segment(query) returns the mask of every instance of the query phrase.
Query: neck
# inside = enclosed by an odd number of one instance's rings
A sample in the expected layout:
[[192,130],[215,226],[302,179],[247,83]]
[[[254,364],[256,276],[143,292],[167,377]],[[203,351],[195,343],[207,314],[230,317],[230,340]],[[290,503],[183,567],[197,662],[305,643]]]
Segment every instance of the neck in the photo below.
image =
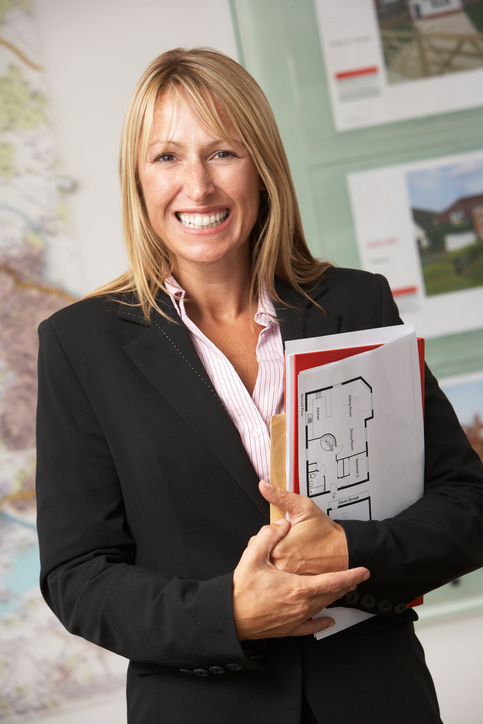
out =
[[250,269],[247,265],[222,271],[208,268],[185,271],[174,269],[173,275],[186,292],[186,310],[189,317],[197,324],[202,320],[234,322],[242,316],[252,311],[257,298],[250,298]]

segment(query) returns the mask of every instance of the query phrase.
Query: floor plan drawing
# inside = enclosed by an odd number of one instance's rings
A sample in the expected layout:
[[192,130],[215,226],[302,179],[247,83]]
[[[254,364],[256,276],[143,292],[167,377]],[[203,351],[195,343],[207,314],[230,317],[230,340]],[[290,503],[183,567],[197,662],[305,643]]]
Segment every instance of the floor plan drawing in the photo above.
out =
[[371,519],[370,472],[370,447],[368,437],[368,427],[374,416],[372,388],[363,377],[359,377],[322,389],[309,391],[304,394],[305,424],[305,476],[308,496],[316,499],[317,504],[331,517],[339,519]]

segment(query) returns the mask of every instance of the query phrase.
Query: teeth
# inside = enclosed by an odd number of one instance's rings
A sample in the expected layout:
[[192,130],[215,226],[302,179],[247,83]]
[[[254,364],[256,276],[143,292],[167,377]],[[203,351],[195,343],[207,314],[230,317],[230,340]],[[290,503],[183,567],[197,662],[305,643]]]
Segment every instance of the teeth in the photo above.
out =
[[176,215],[179,221],[184,225],[190,228],[203,229],[213,228],[224,222],[228,216],[229,211],[225,211],[210,215],[212,216],[191,215],[183,213],[177,213]]

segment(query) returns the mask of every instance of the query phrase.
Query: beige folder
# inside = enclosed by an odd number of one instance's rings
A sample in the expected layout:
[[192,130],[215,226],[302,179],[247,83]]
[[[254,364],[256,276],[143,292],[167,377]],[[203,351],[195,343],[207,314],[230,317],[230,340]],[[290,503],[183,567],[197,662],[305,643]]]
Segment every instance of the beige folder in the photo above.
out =
[[[282,413],[271,417],[270,426],[271,443],[270,452],[270,483],[275,486],[286,489],[286,413]],[[270,522],[273,523],[282,518],[286,518],[286,513],[283,509],[271,504],[270,507]]]

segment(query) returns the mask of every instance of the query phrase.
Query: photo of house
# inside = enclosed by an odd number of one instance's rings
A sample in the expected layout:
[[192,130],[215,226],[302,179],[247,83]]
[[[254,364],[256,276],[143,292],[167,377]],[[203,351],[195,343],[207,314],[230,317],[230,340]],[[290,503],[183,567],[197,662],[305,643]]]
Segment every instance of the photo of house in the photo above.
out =
[[459,378],[449,378],[440,382],[442,388],[452,404],[455,410],[459,420],[472,446],[483,461],[483,373],[480,373]]
[[382,48],[388,84],[399,83],[452,73],[469,71],[483,67],[483,0],[375,0],[376,10]]
[[419,251],[425,287],[426,296],[464,290],[483,285],[483,160],[463,163],[439,166],[408,172],[406,178],[411,207],[414,237]]

